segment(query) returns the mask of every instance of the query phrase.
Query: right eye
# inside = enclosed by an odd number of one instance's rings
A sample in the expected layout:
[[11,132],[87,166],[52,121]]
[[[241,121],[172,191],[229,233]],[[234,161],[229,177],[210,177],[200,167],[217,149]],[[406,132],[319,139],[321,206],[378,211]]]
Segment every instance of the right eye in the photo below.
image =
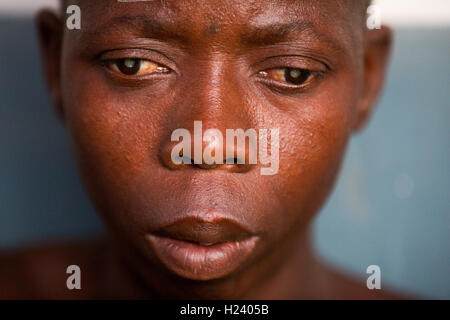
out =
[[314,75],[312,71],[304,69],[296,68],[291,68],[285,67],[283,68],[276,68],[264,71],[260,74],[272,80],[285,84],[300,86],[308,82]]
[[160,65],[149,60],[142,59],[136,58],[125,58],[123,59],[117,59],[108,61],[107,65],[110,70],[120,73],[126,76],[145,76],[156,73],[168,73],[169,69]]

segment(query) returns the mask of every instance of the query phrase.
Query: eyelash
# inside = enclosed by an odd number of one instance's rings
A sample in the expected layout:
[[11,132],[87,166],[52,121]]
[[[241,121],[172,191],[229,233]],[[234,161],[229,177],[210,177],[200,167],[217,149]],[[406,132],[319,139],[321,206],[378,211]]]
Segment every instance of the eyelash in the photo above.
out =
[[[282,91],[294,91],[305,90],[312,86],[313,82],[319,78],[323,77],[324,72],[320,71],[314,71],[306,69],[299,68],[283,67],[273,68],[258,72],[258,76],[260,80],[264,83],[277,90]],[[297,76],[301,80],[297,83],[293,82]],[[270,77],[271,75],[276,77],[275,79]]]
[[[325,72],[308,70],[309,69],[286,67],[281,67],[263,70],[257,73],[258,79],[271,88],[282,93],[288,92],[297,92],[307,90],[318,77],[323,77],[324,73]],[[146,59],[129,57],[131,58],[110,59],[103,61],[104,66],[116,75],[126,80],[143,80],[153,76],[167,74],[172,70],[168,68],[150,60]],[[140,75],[139,73],[143,67],[151,71]],[[298,83],[294,83],[297,77],[300,81]]]
[[[120,76],[124,78],[133,79],[140,79],[148,77],[152,75],[159,74],[167,74],[172,71],[168,68],[150,60],[138,58],[123,58],[119,59],[104,60],[103,65],[109,69],[109,70]],[[141,74],[138,73],[143,70],[142,68],[150,70],[149,72]],[[125,70],[128,68],[130,70]],[[129,71],[129,73],[126,72]]]

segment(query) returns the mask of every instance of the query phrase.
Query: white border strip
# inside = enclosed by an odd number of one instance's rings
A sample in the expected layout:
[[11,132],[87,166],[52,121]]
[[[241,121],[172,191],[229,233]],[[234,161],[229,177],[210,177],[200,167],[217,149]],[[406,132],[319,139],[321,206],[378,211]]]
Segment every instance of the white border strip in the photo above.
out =
[[412,27],[450,27],[450,0],[374,0],[373,4],[380,6],[381,19],[382,23],[393,26]]
[[[373,0],[374,4],[379,6],[381,11],[381,21],[386,24],[394,26],[409,27],[450,27],[450,0]],[[58,0],[2,0],[0,3],[0,16],[32,16],[40,7],[44,7],[58,8]],[[118,0],[122,2],[148,1],[150,0]]]

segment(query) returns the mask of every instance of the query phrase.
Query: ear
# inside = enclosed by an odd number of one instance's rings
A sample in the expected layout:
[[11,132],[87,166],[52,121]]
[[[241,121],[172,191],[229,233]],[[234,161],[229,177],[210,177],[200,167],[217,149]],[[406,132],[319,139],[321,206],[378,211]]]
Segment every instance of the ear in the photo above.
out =
[[389,60],[391,45],[392,34],[390,28],[383,26],[379,29],[366,30],[366,32],[364,47],[364,85],[361,98],[358,104],[357,117],[354,127],[355,132],[361,130],[367,122],[377,101],[384,84],[386,72]]
[[48,88],[50,92],[52,103],[59,118],[64,122],[64,116],[60,80],[60,68],[62,48],[63,30],[64,25],[59,17],[52,11],[46,9],[39,12],[36,17],[36,22],[43,68],[45,75]]

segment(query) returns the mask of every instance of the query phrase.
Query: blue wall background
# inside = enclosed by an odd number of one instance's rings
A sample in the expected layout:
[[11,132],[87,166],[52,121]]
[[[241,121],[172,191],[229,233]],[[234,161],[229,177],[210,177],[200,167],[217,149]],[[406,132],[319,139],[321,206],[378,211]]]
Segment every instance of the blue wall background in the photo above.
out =
[[[342,269],[359,276],[365,282],[367,266],[375,264],[381,267],[382,284],[422,297],[450,299],[450,174],[449,169],[450,139],[450,29],[400,29],[395,31],[395,44],[390,72],[384,96],[368,128],[352,139],[340,179],[334,192],[315,222],[315,243],[318,253],[327,261]],[[29,19],[12,19],[0,16],[0,249],[10,249],[36,242],[76,238],[103,232],[102,227],[86,197],[74,168],[65,130],[52,113],[41,76],[33,22]]]

